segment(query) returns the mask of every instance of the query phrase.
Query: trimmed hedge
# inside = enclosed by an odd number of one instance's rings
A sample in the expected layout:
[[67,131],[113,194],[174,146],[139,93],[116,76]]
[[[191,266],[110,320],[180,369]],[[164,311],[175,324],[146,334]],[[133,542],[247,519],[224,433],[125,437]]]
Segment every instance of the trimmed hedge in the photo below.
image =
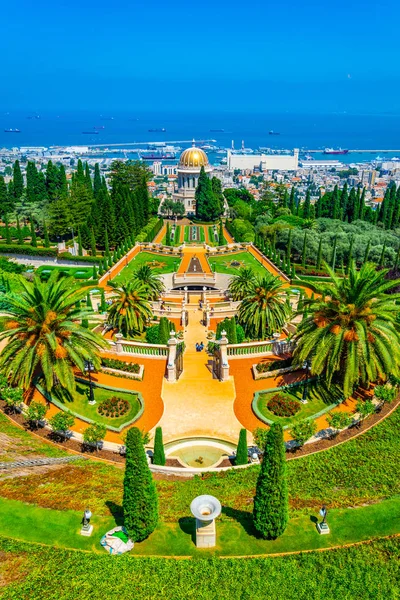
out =
[[42,248],[34,247],[29,245],[7,244],[0,244],[0,253],[19,254],[37,256],[51,256],[56,257],[58,256],[58,252],[56,248]]
[[58,253],[58,258],[77,262],[98,263],[102,260],[103,256],[95,256],[97,257],[87,255],[85,256],[75,256],[70,253],[70,252],[63,252],[59,254]]
[[102,365],[109,368],[115,369],[137,374],[140,370],[140,365],[137,363],[130,363],[126,362],[116,359],[110,359],[101,357],[101,361]]

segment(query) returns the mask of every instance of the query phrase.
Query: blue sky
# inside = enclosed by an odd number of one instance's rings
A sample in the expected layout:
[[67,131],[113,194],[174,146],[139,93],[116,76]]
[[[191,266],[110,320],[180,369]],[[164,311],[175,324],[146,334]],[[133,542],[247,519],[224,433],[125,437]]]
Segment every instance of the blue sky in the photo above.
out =
[[142,2],[121,0],[39,2],[21,1],[3,3],[0,28],[1,80],[0,106],[4,109],[16,108],[47,109],[99,109],[260,111],[322,111],[400,112],[400,86],[398,38],[400,6],[393,0],[380,3],[356,0],[335,0],[334,4],[318,0],[255,1],[251,2],[218,0],[198,2],[171,0]]

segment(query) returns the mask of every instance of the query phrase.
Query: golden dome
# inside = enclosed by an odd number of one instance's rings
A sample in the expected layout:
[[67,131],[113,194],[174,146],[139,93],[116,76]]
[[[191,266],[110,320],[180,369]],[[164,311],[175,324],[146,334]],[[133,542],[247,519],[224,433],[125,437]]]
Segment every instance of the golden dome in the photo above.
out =
[[202,149],[192,146],[192,147],[183,151],[180,157],[179,166],[184,167],[188,167],[199,168],[208,166],[209,164],[208,158],[206,154]]

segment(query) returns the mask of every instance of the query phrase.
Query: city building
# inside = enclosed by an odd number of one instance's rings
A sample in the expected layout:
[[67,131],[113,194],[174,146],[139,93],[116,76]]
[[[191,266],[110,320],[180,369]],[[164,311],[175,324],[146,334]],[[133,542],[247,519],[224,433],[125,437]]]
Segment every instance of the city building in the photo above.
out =
[[209,177],[214,169],[210,164],[206,154],[202,149],[195,147],[194,142],[192,147],[183,151],[180,157],[177,169],[178,180],[177,185],[178,189],[173,195],[173,200],[184,204],[185,208],[185,214],[195,214],[195,194],[201,169],[203,166]]
[[230,171],[236,170],[237,169],[242,171],[247,170],[253,171],[256,170],[263,172],[270,170],[295,171],[298,167],[298,162],[299,150],[295,148],[293,155],[273,154],[246,154],[234,153],[230,150],[227,150],[227,166]]

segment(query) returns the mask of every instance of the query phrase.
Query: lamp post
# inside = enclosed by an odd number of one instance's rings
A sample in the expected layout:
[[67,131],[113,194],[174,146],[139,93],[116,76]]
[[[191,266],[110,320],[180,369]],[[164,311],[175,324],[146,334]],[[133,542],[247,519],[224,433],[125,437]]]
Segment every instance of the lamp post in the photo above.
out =
[[304,404],[308,403],[307,396],[308,390],[308,386],[309,370],[311,366],[311,361],[312,360],[308,359],[303,363],[303,368],[306,369],[306,378],[303,390],[302,398],[301,402]]
[[82,523],[82,527],[80,533],[82,535],[86,536],[90,536],[93,530],[93,525],[90,524],[90,520],[92,516],[92,511],[91,513],[90,509],[86,508],[83,515]]
[[94,370],[94,366],[92,362],[86,359],[85,364],[85,371],[88,375],[89,379],[89,404],[93,405],[97,403],[94,398],[93,384],[92,383],[91,374]]
[[319,512],[320,516],[322,517],[322,521],[321,522],[317,524],[317,529],[320,534],[328,534],[330,533],[330,529],[326,521],[327,511],[327,509],[325,505],[323,505]]

